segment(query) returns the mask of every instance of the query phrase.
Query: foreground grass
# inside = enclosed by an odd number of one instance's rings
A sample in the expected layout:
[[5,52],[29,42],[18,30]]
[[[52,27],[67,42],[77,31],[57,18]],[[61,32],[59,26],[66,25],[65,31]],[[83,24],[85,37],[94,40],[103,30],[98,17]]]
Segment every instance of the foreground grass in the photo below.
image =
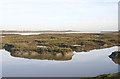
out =
[[83,79],[120,79],[120,72],[118,73],[112,74],[108,74],[100,75],[96,77],[92,77],[82,78]]

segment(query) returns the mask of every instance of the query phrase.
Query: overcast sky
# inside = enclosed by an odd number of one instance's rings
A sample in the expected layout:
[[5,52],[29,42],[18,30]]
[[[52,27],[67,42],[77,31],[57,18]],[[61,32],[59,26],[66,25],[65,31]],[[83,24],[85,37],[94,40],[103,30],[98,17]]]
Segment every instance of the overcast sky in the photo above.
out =
[[0,0],[0,29],[11,30],[70,30],[89,31],[93,31],[110,30],[117,30],[118,26],[118,1],[120,0]]

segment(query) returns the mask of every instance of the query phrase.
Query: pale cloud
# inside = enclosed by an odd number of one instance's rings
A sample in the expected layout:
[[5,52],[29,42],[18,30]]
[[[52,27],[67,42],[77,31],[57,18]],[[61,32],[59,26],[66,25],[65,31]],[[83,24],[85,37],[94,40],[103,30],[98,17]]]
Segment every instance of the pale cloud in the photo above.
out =
[[[97,30],[111,29],[116,30],[117,28],[117,19],[118,15],[117,8],[117,4],[118,0],[1,0],[0,3],[0,18],[0,24],[3,29],[18,29],[18,27],[19,25],[19,29],[32,29],[36,30],[43,29],[50,29],[59,30],[59,29],[63,30],[67,29],[80,30],[84,31],[87,30]],[[33,26],[37,26],[35,27],[33,29]],[[87,29],[90,28],[92,29]]]
[[1,0],[0,3],[10,3],[23,2],[118,2],[120,0]]

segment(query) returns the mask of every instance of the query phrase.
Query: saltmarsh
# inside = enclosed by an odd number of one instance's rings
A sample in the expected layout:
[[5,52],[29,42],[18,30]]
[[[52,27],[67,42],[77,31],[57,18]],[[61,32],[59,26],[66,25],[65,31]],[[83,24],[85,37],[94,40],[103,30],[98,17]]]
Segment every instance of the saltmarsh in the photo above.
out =
[[[87,51],[91,50],[96,49],[104,48],[118,45],[118,33],[75,33],[71,34],[48,34],[32,35],[26,35],[10,34],[4,34],[2,35],[6,37],[2,37],[2,48],[5,49],[10,52],[25,52],[29,51],[32,52],[36,52],[40,54],[47,53],[45,54],[50,53],[54,54],[58,53],[62,53],[62,54],[71,52],[76,51],[76,52]],[[37,46],[42,46],[40,47]],[[45,47],[42,47],[43,46]]]

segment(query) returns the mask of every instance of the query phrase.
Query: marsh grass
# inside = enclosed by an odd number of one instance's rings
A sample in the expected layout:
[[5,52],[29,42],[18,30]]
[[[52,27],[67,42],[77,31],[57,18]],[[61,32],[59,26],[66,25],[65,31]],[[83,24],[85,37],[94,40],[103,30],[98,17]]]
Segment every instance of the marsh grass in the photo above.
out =
[[[74,33],[72,34],[48,34],[32,35],[27,35],[23,36],[25,35],[11,34],[3,34],[3,36],[7,36],[2,38],[2,47],[8,51],[14,52],[17,51],[35,51],[42,54],[43,53],[63,53],[76,51],[79,52],[84,51],[88,51],[93,49],[97,49],[109,47],[117,45],[118,43],[117,44],[118,38],[117,40],[118,36],[118,33],[80,33],[74,34]],[[47,46],[44,48],[39,48],[36,46]],[[74,46],[74,45],[78,45],[79,46]]]

